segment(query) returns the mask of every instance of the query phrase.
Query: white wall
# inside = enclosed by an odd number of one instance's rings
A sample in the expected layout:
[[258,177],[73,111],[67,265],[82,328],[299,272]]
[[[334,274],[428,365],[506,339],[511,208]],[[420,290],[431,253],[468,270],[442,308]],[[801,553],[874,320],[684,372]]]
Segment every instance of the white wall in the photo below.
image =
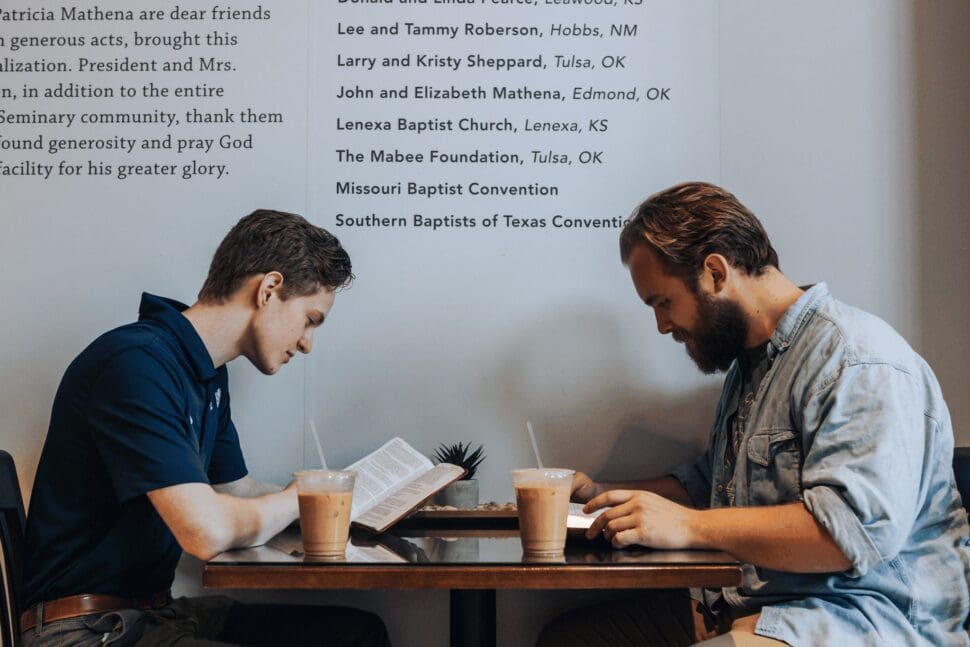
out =
[[970,102],[970,69],[956,62],[970,60],[970,41],[964,36],[970,28],[970,8],[965,2],[949,1],[937,3],[913,2],[911,27],[916,75],[914,87],[916,110],[915,126],[918,199],[912,220],[919,247],[919,261],[915,269],[919,282],[914,308],[921,318],[919,347],[941,381],[951,413],[958,445],[970,445],[970,398],[966,398],[968,378],[967,358],[970,354],[970,340],[966,323],[970,318],[970,302],[967,278],[970,274],[970,219],[968,213],[970,186],[966,180],[970,171]]
[[[351,250],[360,281],[338,297],[333,319],[319,333],[314,354],[269,380],[238,361],[231,367],[234,413],[254,476],[280,481],[305,460],[304,411],[320,425],[336,463],[349,462],[395,433],[429,452],[438,441],[470,438],[484,442],[490,455],[482,471],[486,498],[508,498],[507,470],[529,460],[522,421],[534,421],[549,461],[616,478],[660,470],[695,453],[704,440],[719,381],[699,376],[680,347],[656,334],[651,314],[635,301],[610,236],[571,239],[551,258],[542,255],[542,236],[468,244],[461,236],[444,236],[437,254],[417,259],[398,244],[407,237],[338,232]],[[970,12],[964,2],[773,2],[749,0],[718,5],[719,178],[763,219],[790,277],[801,282],[828,281],[836,296],[885,317],[931,359],[949,399],[959,442],[970,442],[970,411],[960,389],[969,377],[966,356],[967,192],[967,34]],[[293,74],[279,72],[254,53],[236,91],[264,97],[268,107],[285,95],[289,127],[263,141],[259,156],[217,185],[141,182],[96,191],[78,180],[13,184],[0,177],[5,234],[0,239],[0,316],[5,334],[0,346],[0,407],[5,419],[0,444],[17,458],[25,490],[34,476],[54,390],[66,363],[99,332],[134,318],[141,289],[192,300],[219,237],[237,217],[260,205],[316,214],[327,211],[326,195],[307,184],[307,158],[317,153],[301,134],[308,89],[300,61],[308,46],[303,10],[277,11],[283,35],[262,44],[276,56],[293,57]],[[447,593],[319,593],[311,598],[365,606],[383,614],[400,645],[446,645]],[[528,645],[551,612],[589,597],[578,593],[500,593],[500,645]],[[579,265],[590,268],[596,283],[564,286],[556,282]],[[197,565],[185,559],[179,582],[182,591],[197,590]],[[644,184],[643,196],[662,187]]]

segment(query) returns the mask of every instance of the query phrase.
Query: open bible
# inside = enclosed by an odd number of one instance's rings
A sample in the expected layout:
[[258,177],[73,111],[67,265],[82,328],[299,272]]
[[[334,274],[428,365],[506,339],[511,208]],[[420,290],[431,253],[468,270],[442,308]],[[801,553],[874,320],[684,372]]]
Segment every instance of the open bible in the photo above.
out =
[[346,468],[357,471],[351,514],[351,523],[375,532],[383,532],[421,505],[428,497],[465,475],[465,470],[459,466],[443,463],[436,465],[401,438],[395,437],[378,449]]
[[567,529],[571,531],[574,530],[579,530],[584,532],[591,526],[593,521],[603,513],[607,508],[600,509],[592,513],[587,513],[583,512],[584,504],[580,503],[570,502],[567,515]]

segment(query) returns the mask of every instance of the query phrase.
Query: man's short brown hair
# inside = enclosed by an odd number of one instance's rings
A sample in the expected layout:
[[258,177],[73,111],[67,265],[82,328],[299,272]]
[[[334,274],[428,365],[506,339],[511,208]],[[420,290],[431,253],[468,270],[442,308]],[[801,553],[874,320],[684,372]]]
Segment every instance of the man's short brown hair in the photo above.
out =
[[649,246],[658,256],[670,274],[683,278],[694,291],[705,258],[712,253],[721,254],[734,266],[753,276],[759,276],[770,266],[779,268],[778,256],[760,222],[733,194],[716,185],[700,182],[689,182],[670,187],[651,196],[639,205],[625,226],[620,237],[620,251],[622,263],[626,264],[634,248],[641,244]]
[[278,271],[284,278],[281,293],[283,298],[313,294],[324,288],[332,290],[347,286],[354,279],[350,258],[336,237],[298,215],[274,210],[259,209],[244,217],[230,230],[214,254],[206,280],[198,296],[200,301],[222,302],[238,290],[248,277]]

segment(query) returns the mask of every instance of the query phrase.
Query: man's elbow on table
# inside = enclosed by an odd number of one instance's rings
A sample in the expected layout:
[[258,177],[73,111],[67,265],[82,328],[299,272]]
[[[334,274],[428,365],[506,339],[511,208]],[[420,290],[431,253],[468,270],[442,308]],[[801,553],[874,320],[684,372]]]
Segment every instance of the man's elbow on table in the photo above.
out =
[[234,546],[236,537],[235,525],[222,499],[229,498],[216,492],[206,483],[186,483],[163,488],[149,492],[148,497],[184,551],[201,560],[205,561]]
[[209,529],[193,529],[188,532],[177,533],[173,532],[180,546],[185,552],[202,561],[207,561],[233,546],[229,540],[228,533],[223,533]]

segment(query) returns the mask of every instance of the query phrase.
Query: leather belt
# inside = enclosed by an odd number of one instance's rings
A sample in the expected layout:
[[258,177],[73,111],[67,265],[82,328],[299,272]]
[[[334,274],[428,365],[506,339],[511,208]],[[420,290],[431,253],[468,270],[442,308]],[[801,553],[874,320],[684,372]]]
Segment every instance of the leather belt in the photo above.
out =
[[103,613],[125,609],[153,609],[162,607],[171,600],[170,589],[145,597],[129,598],[99,594],[80,594],[38,603],[25,611],[21,616],[21,632],[23,633],[35,627],[40,623],[44,624],[87,615]]

